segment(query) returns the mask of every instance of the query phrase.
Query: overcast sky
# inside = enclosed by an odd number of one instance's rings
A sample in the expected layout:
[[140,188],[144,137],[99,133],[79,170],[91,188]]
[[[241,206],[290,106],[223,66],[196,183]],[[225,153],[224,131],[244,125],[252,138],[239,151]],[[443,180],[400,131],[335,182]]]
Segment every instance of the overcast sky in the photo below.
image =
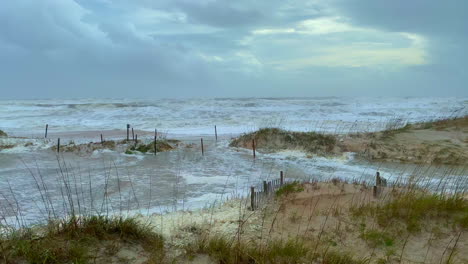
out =
[[109,97],[116,98],[215,97],[337,96],[468,96],[468,50],[468,0],[314,0],[110,0],[3,0],[0,7],[0,98],[4,99]]

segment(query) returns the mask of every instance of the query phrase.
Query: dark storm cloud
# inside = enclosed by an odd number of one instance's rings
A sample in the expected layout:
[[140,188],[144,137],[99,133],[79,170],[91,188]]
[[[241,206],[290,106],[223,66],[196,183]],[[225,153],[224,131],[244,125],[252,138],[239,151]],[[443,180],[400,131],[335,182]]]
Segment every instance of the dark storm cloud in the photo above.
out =
[[[161,96],[171,96],[164,91],[168,86],[185,87],[198,80],[202,81],[207,75],[207,70],[201,62],[175,43],[170,45],[166,43],[150,42],[137,36],[135,31],[123,23],[87,23],[82,18],[86,16],[94,17],[99,15],[92,12],[71,1],[22,1],[9,3],[0,15],[1,19],[1,37],[0,48],[4,60],[0,66],[2,77],[1,85],[5,88],[7,95],[11,92],[13,97],[52,97],[123,96],[140,96],[134,91],[140,88],[147,93],[151,93],[153,89],[162,89]],[[28,91],[28,93],[15,94],[17,90]]]
[[2,98],[69,97],[146,97],[237,96],[305,96],[330,95],[468,95],[465,88],[466,73],[464,48],[468,33],[462,14],[468,5],[463,1],[374,1],[368,0],[306,1],[280,0],[258,1],[202,0],[198,1],[180,0],[139,1],[121,0],[19,0],[4,2],[0,8],[0,83]]

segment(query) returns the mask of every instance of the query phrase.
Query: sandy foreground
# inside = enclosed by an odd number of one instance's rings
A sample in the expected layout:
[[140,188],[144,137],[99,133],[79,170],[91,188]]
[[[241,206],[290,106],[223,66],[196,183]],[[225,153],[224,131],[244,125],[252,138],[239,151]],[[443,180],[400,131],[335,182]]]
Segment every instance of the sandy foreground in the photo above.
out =
[[[279,198],[273,195],[260,204],[259,208],[254,211],[249,209],[249,199],[233,199],[198,210],[136,216],[136,220],[142,225],[149,226],[154,232],[162,235],[164,239],[165,260],[157,263],[220,263],[207,253],[199,252],[191,253],[187,250],[204,238],[223,237],[228,241],[259,245],[266,245],[272,241],[302,241],[304,246],[318,254],[330,251],[348,254],[357,259],[365,259],[372,263],[445,263],[449,257],[451,263],[468,263],[468,231],[449,221],[453,216],[447,218],[432,216],[421,219],[421,228],[415,232],[408,230],[403,220],[387,219],[394,222],[390,225],[382,226],[377,219],[369,216],[357,217],[352,213],[355,207],[386,204],[394,197],[407,191],[407,187],[382,187],[378,195],[374,197],[373,190],[369,185],[362,183],[349,183],[334,179],[329,182],[315,182],[299,184],[300,189]],[[93,252],[96,257],[95,263],[155,263],[148,250],[144,250],[144,245],[102,240],[101,245],[104,251]],[[35,229],[39,232],[45,230],[39,226]]]
[[[317,247],[317,252],[327,249],[347,252],[356,257],[369,259],[371,263],[379,263],[384,260],[388,263],[438,263],[446,258],[449,253],[454,252],[451,263],[468,263],[468,232],[459,233],[456,229],[428,218],[423,229],[415,233],[407,233],[398,228],[381,229],[372,218],[356,220],[352,217],[349,209],[359,204],[373,204],[382,203],[391,192],[391,188],[384,189],[378,198],[373,197],[371,188],[361,184],[352,184],[335,181],[329,182],[304,184],[304,190],[280,200],[272,199],[258,210],[250,211],[246,200],[231,200],[217,206],[194,211],[176,212],[163,215],[140,216],[139,221],[150,225],[165,237],[169,249],[168,253],[180,263],[217,263],[206,255],[200,254],[190,261],[184,258],[184,248],[204,236],[222,236],[234,241],[239,238],[244,241],[255,241],[260,243],[275,240],[303,239],[310,247]],[[389,234],[392,238],[392,246],[374,245],[363,237],[364,229]],[[457,244],[453,241],[460,234]]]

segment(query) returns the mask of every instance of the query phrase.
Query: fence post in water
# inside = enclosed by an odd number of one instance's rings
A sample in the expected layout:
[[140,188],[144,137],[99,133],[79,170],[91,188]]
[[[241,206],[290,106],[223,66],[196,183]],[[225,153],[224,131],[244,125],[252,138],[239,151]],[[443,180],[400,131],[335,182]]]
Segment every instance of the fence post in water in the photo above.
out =
[[268,186],[266,181],[263,181],[263,191],[265,194],[266,196],[268,193]]
[[45,133],[45,138],[47,138],[48,130],[48,124],[46,124]]
[[137,135],[136,133],[135,138],[135,147],[136,147],[138,142]]
[[280,185],[281,187],[284,183],[284,178],[283,171],[280,171]]
[[252,143],[253,155],[254,160],[256,157],[256,150],[255,141],[256,140],[252,139]]
[[135,140],[135,136],[133,126],[132,129],[132,139]]
[[250,196],[251,200],[250,198],[251,202],[250,200],[251,204],[251,207],[252,211],[255,210],[255,187],[253,186],[251,186],[251,198]]
[[216,125],[214,126],[215,132],[215,140],[217,141],[218,138],[217,133],[217,129]]
[[60,151],[60,138],[58,138],[57,145],[57,153],[61,152]]
[[102,145],[104,141],[103,139],[103,135],[101,134],[100,134],[101,142]]
[[129,134],[130,124],[127,124],[127,136],[126,140],[129,141]]
[[378,186],[376,188],[378,189],[376,190],[378,195],[379,191],[380,193],[381,191],[382,180],[380,176],[380,172],[377,171],[376,174],[376,184],[374,185]]
[[156,155],[157,151],[157,129],[155,129],[154,142],[154,155]]
[[202,156],[204,156],[204,151],[203,138],[201,138],[201,148]]

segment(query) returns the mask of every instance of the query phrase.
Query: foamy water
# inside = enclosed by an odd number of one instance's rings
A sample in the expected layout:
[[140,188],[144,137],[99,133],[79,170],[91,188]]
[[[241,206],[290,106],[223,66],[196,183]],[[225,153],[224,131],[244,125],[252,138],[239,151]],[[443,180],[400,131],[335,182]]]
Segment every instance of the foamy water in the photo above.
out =
[[[336,177],[348,180],[372,181],[377,170],[392,181],[406,181],[413,175],[428,174],[428,185],[437,186],[441,179],[457,179],[466,175],[464,168],[453,168],[355,162],[351,153],[332,159],[308,156],[298,151],[288,151],[271,154],[258,154],[254,161],[250,150],[228,148],[230,136],[267,126],[279,126],[286,129],[308,131],[323,131],[331,133],[383,130],[390,121],[415,122],[467,114],[468,100],[463,98],[290,98],[285,99],[199,99],[177,100],[52,100],[30,101],[0,101],[0,129],[10,134],[27,138],[0,138],[0,145],[14,145],[15,147],[0,151],[0,216],[14,224],[20,220],[26,223],[40,222],[51,216],[70,213],[69,200],[73,201],[76,213],[158,213],[175,210],[199,208],[228,197],[246,195],[251,184],[260,188],[262,180],[276,179],[282,169],[288,179],[323,180]],[[77,131],[99,131],[115,129],[125,129],[127,123],[140,130],[152,131],[156,128],[195,146],[191,148],[182,148],[156,155],[128,155],[111,151],[96,151],[88,156],[79,156],[68,153],[58,156],[50,148],[55,144],[56,134],[60,132],[63,143],[67,143]],[[96,136],[83,133],[82,142],[98,141]],[[42,138],[45,124],[49,124],[49,141]],[[201,155],[199,143],[202,136],[205,141],[205,156]],[[214,141],[214,125],[218,127],[219,141]],[[140,138],[150,141],[150,134]]]
[[280,126],[287,129],[304,131],[319,130],[330,132],[340,132],[383,129],[388,120],[399,118],[412,122],[450,116],[466,110],[468,103],[467,98],[305,98],[261,99],[250,98],[240,99],[193,99],[177,100],[173,99],[145,100],[90,99],[82,100],[40,100],[18,101],[0,101],[0,129],[19,135],[43,134],[45,124],[49,124],[50,132],[107,130],[114,129],[125,129],[126,124],[131,124],[134,128],[151,131],[155,129],[175,134],[197,135],[202,134],[213,134],[213,126],[217,125],[219,134],[241,133],[265,126]]

